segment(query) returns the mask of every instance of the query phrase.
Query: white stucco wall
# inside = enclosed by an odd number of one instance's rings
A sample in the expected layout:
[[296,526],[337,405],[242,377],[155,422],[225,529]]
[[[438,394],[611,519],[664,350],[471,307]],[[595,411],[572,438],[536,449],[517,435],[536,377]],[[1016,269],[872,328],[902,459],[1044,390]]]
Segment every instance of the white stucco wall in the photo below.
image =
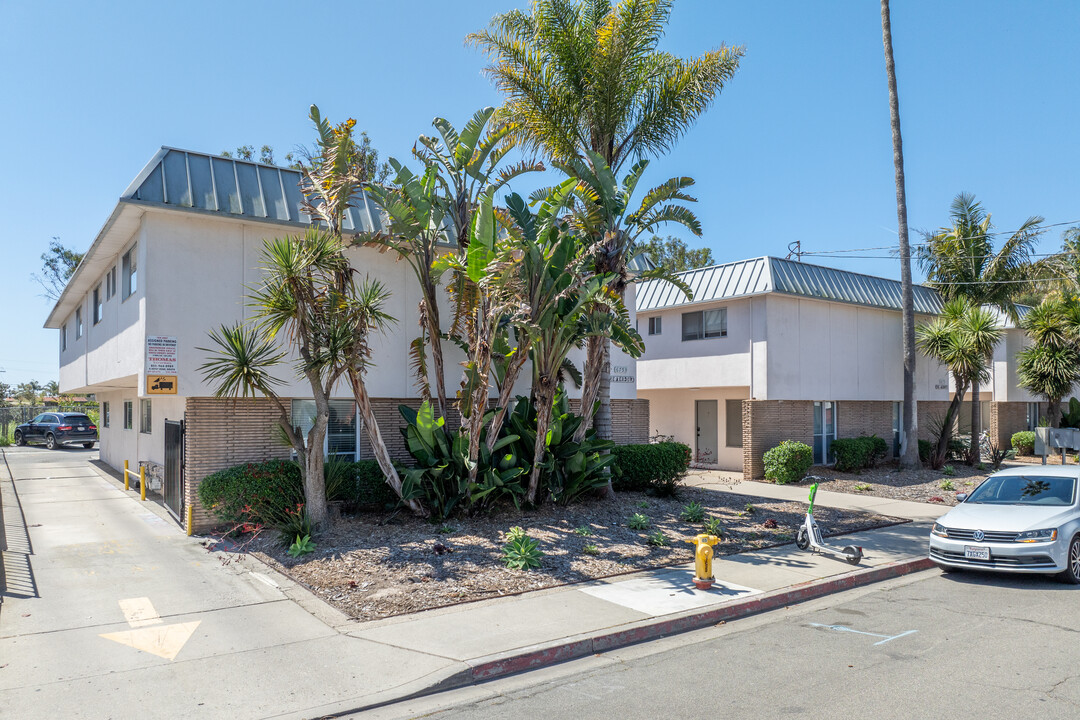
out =
[[[765,394],[754,393],[758,399],[897,401],[903,394],[902,328],[901,313],[846,304],[775,295],[768,296],[766,328],[768,348],[768,388]],[[917,359],[916,387],[918,400],[947,400],[949,396],[947,374],[941,366],[920,353]]]
[[[750,386],[753,366],[751,353],[761,347],[754,348],[751,340],[755,308],[750,298],[722,303],[712,303],[690,308],[676,308],[656,312],[642,313],[638,319],[638,326],[646,345],[646,352],[638,363],[638,391],[641,398],[644,390],[674,389],[696,387]],[[727,308],[727,336],[686,341],[682,340],[682,313],[718,308]],[[661,334],[648,335],[650,317],[661,317]],[[763,299],[755,299],[758,308],[763,307]]]
[[[704,387],[697,390],[679,389],[665,389],[639,390],[639,396],[650,401],[650,435],[669,435],[691,447],[692,452],[696,452],[696,400],[717,400],[717,456],[715,465],[721,469],[736,471],[742,469],[743,455],[742,447],[726,447],[726,399],[740,400],[749,398],[749,387],[736,387],[714,388]],[[738,426],[741,433],[741,418]]]

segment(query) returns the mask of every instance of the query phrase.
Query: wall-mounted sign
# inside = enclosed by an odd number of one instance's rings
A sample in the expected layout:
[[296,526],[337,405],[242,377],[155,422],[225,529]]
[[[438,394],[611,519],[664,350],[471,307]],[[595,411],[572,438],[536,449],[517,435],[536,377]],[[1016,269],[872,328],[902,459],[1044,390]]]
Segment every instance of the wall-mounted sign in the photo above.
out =
[[160,336],[147,336],[147,362],[146,371],[147,375],[158,373],[165,374],[178,374],[178,364],[177,341],[176,337]]
[[178,392],[177,388],[178,384],[176,375],[150,375],[148,374],[146,378],[146,394],[150,395],[157,394],[170,394],[174,395]]

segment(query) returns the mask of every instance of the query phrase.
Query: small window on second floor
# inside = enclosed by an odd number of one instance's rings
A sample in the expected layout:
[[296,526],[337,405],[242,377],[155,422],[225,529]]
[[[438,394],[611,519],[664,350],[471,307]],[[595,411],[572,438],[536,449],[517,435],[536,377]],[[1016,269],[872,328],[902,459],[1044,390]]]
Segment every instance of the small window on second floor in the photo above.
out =
[[67,324],[65,323],[61,329],[61,351],[66,351],[67,347]]
[[116,268],[114,264],[108,272],[106,276],[105,287],[105,296],[106,300],[111,299],[116,293]]
[[103,316],[103,306],[102,287],[100,284],[93,290],[93,295],[92,320],[95,325],[101,321]]
[[123,295],[123,299],[126,299],[136,292],[138,288],[137,277],[137,251],[138,245],[134,244],[123,256],[122,261]]
[[662,330],[662,318],[659,316],[649,317],[649,322],[648,335],[660,335]]
[[75,339],[81,339],[83,332],[83,323],[82,316],[81,307],[76,309],[75,314]]
[[727,336],[727,325],[726,308],[701,311],[682,314],[682,337],[683,341],[710,338],[723,337]]

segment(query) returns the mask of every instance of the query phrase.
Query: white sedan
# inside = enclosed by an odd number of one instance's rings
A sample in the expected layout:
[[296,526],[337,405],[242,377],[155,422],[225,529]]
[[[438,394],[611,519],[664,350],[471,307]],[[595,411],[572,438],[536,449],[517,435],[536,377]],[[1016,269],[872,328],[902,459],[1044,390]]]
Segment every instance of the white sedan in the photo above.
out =
[[964,568],[1033,573],[1055,573],[1066,582],[1080,585],[1080,466],[1032,466],[1005,470],[990,476],[968,496],[957,495],[963,501],[935,522],[931,532],[929,553],[930,559],[945,570]]

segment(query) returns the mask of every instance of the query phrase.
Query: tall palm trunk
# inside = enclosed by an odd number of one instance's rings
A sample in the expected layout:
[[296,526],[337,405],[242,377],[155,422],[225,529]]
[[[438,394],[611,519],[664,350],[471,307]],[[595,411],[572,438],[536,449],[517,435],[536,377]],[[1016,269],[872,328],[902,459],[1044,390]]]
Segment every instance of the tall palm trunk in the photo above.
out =
[[[370,444],[376,460],[388,483],[400,499],[402,495],[402,483],[384,442],[373,410],[368,392],[361,376],[354,368],[349,370],[349,379],[357,406]],[[415,515],[426,516],[427,512],[418,500],[411,499],[404,501],[406,505]]]
[[915,377],[916,361],[913,295],[911,269],[911,254],[908,233],[905,180],[902,141],[900,124],[899,107],[892,39],[889,0],[881,0],[882,31],[888,83],[892,138],[893,142],[901,273],[904,376],[903,423],[904,444],[902,449],[901,466],[907,468],[918,468],[918,434],[915,392]]

